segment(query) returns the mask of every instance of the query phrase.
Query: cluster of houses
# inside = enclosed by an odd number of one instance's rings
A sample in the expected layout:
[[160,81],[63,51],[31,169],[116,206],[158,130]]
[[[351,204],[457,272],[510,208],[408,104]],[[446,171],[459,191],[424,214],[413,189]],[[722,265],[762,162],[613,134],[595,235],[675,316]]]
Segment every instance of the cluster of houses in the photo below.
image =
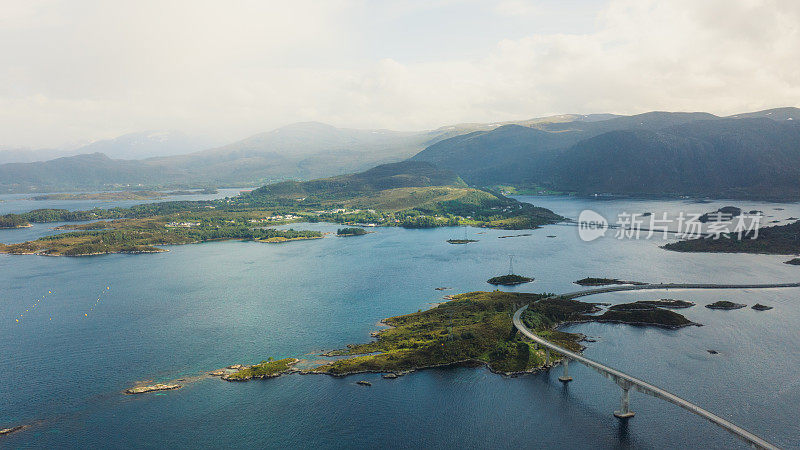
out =
[[250,219],[249,222],[252,223],[259,223],[279,221],[287,220],[291,220],[300,218],[301,216],[296,215],[292,214],[287,214],[283,215],[278,215],[255,219]]
[[165,223],[165,227],[172,228],[189,228],[197,226],[201,225],[200,224],[200,222],[171,222],[166,224]]

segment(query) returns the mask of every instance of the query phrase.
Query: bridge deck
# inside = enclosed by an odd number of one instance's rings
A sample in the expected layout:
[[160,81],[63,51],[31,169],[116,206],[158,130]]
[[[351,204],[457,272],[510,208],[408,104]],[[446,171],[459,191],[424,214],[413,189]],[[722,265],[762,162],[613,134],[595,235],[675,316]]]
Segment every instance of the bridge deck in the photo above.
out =
[[[514,325],[522,334],[543,346],[595,370],[606,377],[612,380],[626,390],[632,388],[637,391],[674,404],[704,418],[728,431],[753,446],[766,449],[778,449],[774,445],[738,426],[678,396],[656,386],[608,366],[585,357],[550,342],[538,336],[522,324],[521,315],[529,305],[525,305],[514,313],[513,321]],[[765,288],[800,287],[800,283],[780,283],[778,284],[744,284],[740,285],[720,284],[656,284],[617,286],[574,292],[561,295],[560,297],[573,298],[609,292],[637,290],[676,289],[732,289]]]

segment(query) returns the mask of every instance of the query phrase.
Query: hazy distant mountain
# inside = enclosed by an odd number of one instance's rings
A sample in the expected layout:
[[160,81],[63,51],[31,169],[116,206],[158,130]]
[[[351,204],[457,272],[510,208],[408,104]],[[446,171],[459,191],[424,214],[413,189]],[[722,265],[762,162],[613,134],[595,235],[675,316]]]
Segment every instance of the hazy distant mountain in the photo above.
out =
[[175,175],[168,172],[163,168],[152,168],[140,161],[112,160],[102,153],[90,154],[59,158],[45,162],[0,164],[0,190],[8,192],[22,192],[33,191],[48,192],[72,189],[85,190],[95,190],[119,187],[156,184]]
[[124,159],[128,160],[143,159],[160,156],[167,156],[184,154],[208,148],[219,142],[208,138],[193,137],[177,131],[142,131],[123,135],[116,138],[98,141],[73,148],[48,149],[0,148],[0,164],[19,162],[25,163],[29,162],[46,161],[57,158],[87,154],[102,153],[113,159]]
[[254,185],[290,179],[310,179],[355,172],[384,163],[404,160],[436,140],[437,132],[400,132],[385,130],[364,130],[342,129],[320,123],[310,122],[290,125],[224,146],[180,155],[155,157],[139,160],[123,160],[137,154],[163,154],[179,151],[196,142],[178,133],[150,132],[134,133],[111,140],[96,142],[79,150],[92,152],[92,154],[28,164],[0,164],[0,192],[22,192],[29,191],[106,189],[124,186],[195,186]]
[[72,151],[71,155],[101,153],[112,159],[124,159],[128,160],[177,155],[198,151],[214,145],[214,141],[206,138],[193,137],[177,131],[145,131],[126,134],[113,139],[97,141]]
[[55,149],[40,149],[18,148],[6,148],[0,147],[0,164],[23,162],[22,163],[41,161],[45,161],[72,154],[69,150]]
[[[506,183],[539,184],[582,192],[655,193],[679,193],[744,196],[749,188],[761,195],[793,195],[792,186],[800,185],[800,177],[795,178],[795,156],[800,150],[800,140],[795,137],[798,108],[781,108],[721,118],[708,113],[654,112],[630,116],[569,114],[509,122],[462,124],[421,132],[343,129],[315,122],[297,123],[219,147],[178,155],[157,157],[140,160],[119,160],[135,154],[179,152],[193,141],[177,133],[135,133],[85,146],[82,150],[104,150],[118,158],[95,154],[36,163],[0,165],[0,192],[107,189],[129,186],[157,187],[248,186],[287,180],[306,180],[357,172],[379,165],[409,159],[427,162],[456,173],[470,184],[485,185]],[[759,182],[752,174],[759,174],[765,178]]]
[[800,121],[800,108],[792,107],[783,107],[748,113],[738,114],[729,117],[734,118],[766,118],[778,121]]
[[800,123],[790,119],[798,110],[793,107],[721,118],[705,113],[673,113],[657,112],[593,122],[552,123],[538,127],[504,126],[488,132],[477,132],[441,141],[414,156],[414,160],[426,161],[454,170],[469,183],[481,185],[507,183],[534,184],[583,193],[656,194],[680,194],[749,197],[800,198]]

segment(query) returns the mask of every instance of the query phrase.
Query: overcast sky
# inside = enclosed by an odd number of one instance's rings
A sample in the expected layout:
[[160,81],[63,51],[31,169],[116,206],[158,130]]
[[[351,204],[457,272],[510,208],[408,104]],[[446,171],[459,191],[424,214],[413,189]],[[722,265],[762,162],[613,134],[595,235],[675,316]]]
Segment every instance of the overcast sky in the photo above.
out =
[[800,106],[800,1],[792,0],[501,0],[398,0],[169,1],[0,0],[0,146],[51,147],[113,137],[128,132],[150,129],[174,129],[230,141],[293,122],[313,120],[353,128],[428,129],[459,122],[520,119],[560,113],[636,113],[651,110],[691,110],[727,114],[779,106]]

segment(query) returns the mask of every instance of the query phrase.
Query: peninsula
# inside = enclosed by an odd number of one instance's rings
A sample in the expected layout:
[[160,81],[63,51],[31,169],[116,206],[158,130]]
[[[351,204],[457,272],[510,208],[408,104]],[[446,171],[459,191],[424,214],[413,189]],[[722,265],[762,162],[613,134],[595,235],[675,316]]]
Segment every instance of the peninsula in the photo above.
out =
[[300,230],[278,230],[273,226],[296,222],[330,222],[348,225],[366,223],[389,227],[424,228],[464,225],[508,229],[529,229],[561,221],[562,217],[549,210],[518,201],[493,192],[467,187],[454,173],[435,168],[430,163],[406,161],[377,167],[361,173],[305,182],[285,182],[273,184],[231,198],[203,201],[177,201],[145,204],[127,208],[94,209],[86,211],[71,211],[60,209],[42,209],[20,214],[0,215],[0,225],[26,226],[32,223],[65,222],[89,222],[59,227],[68,232],[17,244],[0,245],[0,253],[78,256],[112,253],[148,253],[164,251],[160,246],[229,239],[248,240],[271,243],[321,238],[321,232]]

